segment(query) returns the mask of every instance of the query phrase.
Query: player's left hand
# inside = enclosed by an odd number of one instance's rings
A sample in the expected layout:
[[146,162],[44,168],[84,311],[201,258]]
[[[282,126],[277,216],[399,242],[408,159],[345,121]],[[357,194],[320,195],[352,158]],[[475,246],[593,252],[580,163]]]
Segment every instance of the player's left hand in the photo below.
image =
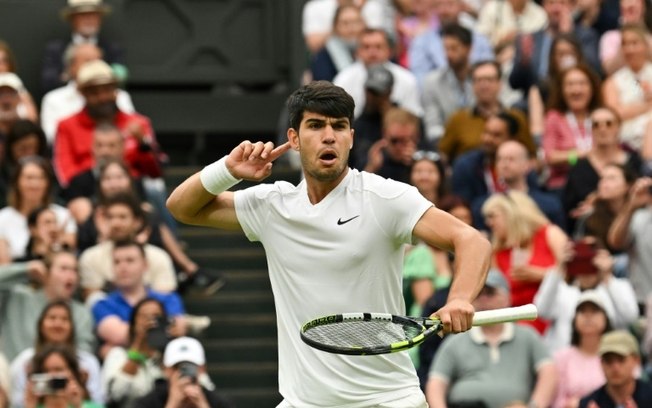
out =
[[449,299],[445,306],[434,313],[430,318],[438,318],[442,324],[444,334],[451,333],[458,333],[466,331],[472,327],[472,322],[475,309],[469,301],[458,299]]

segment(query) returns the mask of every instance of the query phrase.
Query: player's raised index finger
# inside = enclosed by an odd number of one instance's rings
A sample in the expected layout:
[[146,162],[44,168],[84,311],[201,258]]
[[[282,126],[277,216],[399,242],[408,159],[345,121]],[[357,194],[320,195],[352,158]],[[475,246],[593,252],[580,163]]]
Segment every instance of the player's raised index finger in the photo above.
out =
[[278,146],[271,151],[269,157],[270,160],[275,160],[290,149],[291,148],[290,143],[291,142],[287,142],[283,144]]

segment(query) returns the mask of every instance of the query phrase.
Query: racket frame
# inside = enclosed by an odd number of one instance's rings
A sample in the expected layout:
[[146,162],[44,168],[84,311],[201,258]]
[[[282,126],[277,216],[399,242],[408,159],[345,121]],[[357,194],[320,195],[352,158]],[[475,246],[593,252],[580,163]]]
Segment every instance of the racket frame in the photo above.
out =
[[[323,351],[337,354],[352,355],[374,355],[391,353],[406,350],[424,342],[427,338],[436,333],[440,330],[441,323],[437,319],[418,318],[414,318],[383,313],[343,313],[318,318],[305,323],[300,330],[300,334],[303,341],[310,346]],[[410,339],[381,346],[371,347],[342,347],[330,345],[325,345],[308,337],[305,333],[314,327],[349,321],[373,321],[371,320],[385,321],[412,327],[419,330],[419,334]]]
[[[422,343],[427,339],[441,330],[441,322],[435,318],[397,316],[387,313],[342,313],[322,317],[306,322],[301,328],[300,333],[301,339],[311,347],[330,353],[349,355],[374,355],[392,353],[407,350]],[[410,339],[380,346],[368,347],[343,347],[323,344],[308,337],[305,333],[314,327],[349,321],[370,321],[377,320],[391,322],[416,328],[421,332]],[[476,312],[473,318],[473,326],[480,326],[524,320],[535,320],[538,314],[536,306],[531,304],[521,306]]]

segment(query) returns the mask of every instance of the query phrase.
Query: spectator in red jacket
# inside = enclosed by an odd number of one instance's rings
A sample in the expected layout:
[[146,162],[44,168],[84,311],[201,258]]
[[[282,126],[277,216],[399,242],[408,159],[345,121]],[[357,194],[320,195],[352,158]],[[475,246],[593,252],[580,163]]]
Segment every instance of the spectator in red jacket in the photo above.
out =
[[[118,81],[109,65],[99,59],[85,64],[79,70],[77,80],[78,89],[85,99],[85,107],[79,112],[61,121],[57,130],[54,146],[53,160],[57,176],[62,186],[67,186],[73,177],[91,168],[96,164],[92,153],[93,135],[97,125],[105,123],[112,124],[123,132],[125,139],[125,159],[133,156],[139,151],[157,151],[157,145],[149,119],[136,113],[130,114],[120,111],[116,104]],[[161,176],[152,174],[155,177]]]

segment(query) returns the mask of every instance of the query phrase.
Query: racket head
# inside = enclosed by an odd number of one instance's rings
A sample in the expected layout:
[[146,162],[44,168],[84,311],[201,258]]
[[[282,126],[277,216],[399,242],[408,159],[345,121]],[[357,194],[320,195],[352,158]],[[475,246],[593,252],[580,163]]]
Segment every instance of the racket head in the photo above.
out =
[[408,349],[421,343],[430,336],[440,330],[441,324],[437,321],[429,322],[428,327],[424,326],[419,320],[383,313],[344,313],[317,318],[305,323],[300,330],[301,339],[311,347],[330,353],[350,355],[372,355],[392,353]]

